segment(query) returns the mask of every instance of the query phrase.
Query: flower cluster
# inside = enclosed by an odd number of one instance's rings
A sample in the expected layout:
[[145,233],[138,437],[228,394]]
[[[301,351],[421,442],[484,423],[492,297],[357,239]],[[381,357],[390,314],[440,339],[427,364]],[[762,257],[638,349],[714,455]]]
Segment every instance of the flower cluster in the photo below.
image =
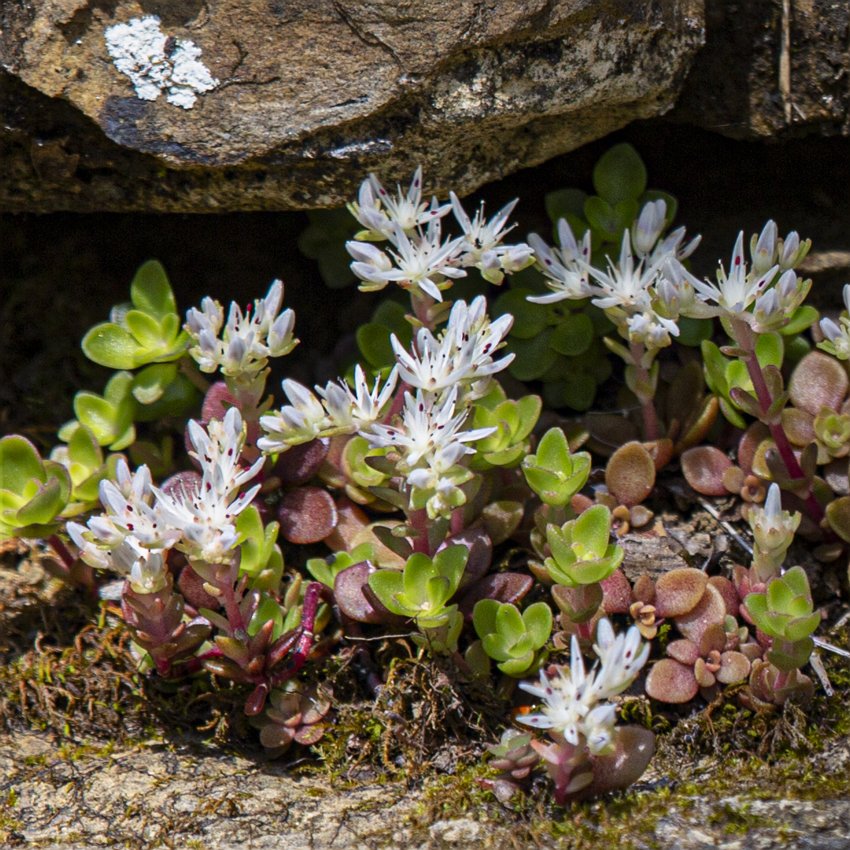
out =
[[223,308],[217,300],[207,297],[201,302],[201,310],[192,307],[187,314],[186,329],[195,344],[188,351],[204,373],[213,373],[219,370],[228,378],[250,380],[265,368],[269,357],[283,356],[292,350],[299,341],[293,337],[294,313],[290,308],[280,313],[284,291],[282,282],[278,280],[273,282],[265,299],[255,299],[252,312],[251,306],[243,312],[236,302],[231,303],[225,325]]
[[[446,326],[437,334],[423,327],[416,334],[409,352],[393,334],[391,342],[397,362],[383,384],[378,377],[371,389],[361,368],[355,370],[353,390],[344,383],[329,382],[324,388],[316,387],[316,394],[294,380],[285,380],[282,387],[290,403],[260,418],[264,434],[256,445],[265,453],[276,453],[319,437],[359,433],[377,452],[393,459],[396,469],[405,476],[413,508],[427,507],[430,516],[443,515],[466,501],[460,487],[472,474],[459,461],[474,450],[468,445],[493,433],[493,428],[466,429],[472,402],[486,393],[493,374],[508,366],[514,355],[495,357],[513,322],[509,314],[491,322],[486,313],[486,300],[480,295],[469,304],[460,300],[453,305]],[[395,392],[400,378],[402,385],[400,398]]]
[[[506,223],[517,201],[509,203],[488,221],[482,204],[471,220],[455,194],[451,192],[451,203],[440,205],[435,197],[430,203],[422,201],[422,171],[419,167],[406,193],[399,188],[394,198],[373,174],[361,185],[357,203],[349,205],[350,211],[364,228],[346,247],[354,261],[350,267],[361,281],[361,291],[377,291],[393,281],[415,296],[425,295],[437,302],[443,301],[442,292],[451,286],[451,280],[467,276],[466,268],[476,267],[487,281],[498,284],[508,275],[531,265],[533,261],[532,249],[527,244],[503,245],[503,240],[512,228]],[[442,220],[451,210],[463,232],[461,236],[443,239]],[[385,252],[372,243],[386,240],[391,246]]]
[[[590,231],[586,232],[580,245],[565,219],[558,222],[559,247],[551,249],[536,234],[528,237],[551,294],[528,297],[536,303],[551,303],[566,299],[590,298],[592,303],[604,310],[624,338],[651,351],[670,345],[672,338],[679,335],[679,317],[699,318],[722,317],[741,320],[758,333],[775,330],[786,324],[807,295],[811,282],[800,280],[794,270],[809,251],[810,240],[802,242],[795,231],[784,239],[778,238],[776,222],[769,221],[758,236],[752,236],[750,247],[751,262],[748,268],[744,251],[744,233],[738,235],[728,272],[721,263],[715,284],[693,276],[682,263],[699,245],[699,236],[685,243],[685,228],[678,228],[662,239],[666,215],[666,203],[659,199],[645,204],[631,230],[624,230],[619,259],[616,263],[609,258],[606,272],[590,264]],[[826,334],[839,331],[829,326]]]
[[190,454],[200,466],[201,474],[184,472],[173,487],[157,488],[152,484],[149,469],[144,465],[132,474],[123,458],[119,461],[115,483],[105,479],[100,486],[100,498],[106,512],[89,519],[87,527],[73,522],[68,524],[68,533],[80,550],[84,561],[95,568],[109,570],[127,577],[136,592],[149,593],[160,589],[166,581],[165,555],[172,548],[177,548],[191,559],[208,563],[222,563],[229,560],[238,541],[235,520],[257,494],[258,484],[239,494],[240,488],[257,475],[264,462],[262,457],[246,470],[238,463],[246,434],[239,409],[230,408],[223,421],[213,420],[206,430],[193,420],[189,424],[189,435],[194,450]]
[[649,657],[649,644],[643,643],[637,627],[633,626],[624,634],[616,636],[609,621],[603,618],[597,628],[597,643],[593,646],[600,663],[587,673],[577,637],[572,638],[570,668],[551,679],[542,671],[539,684],[525,682],[519,683],[522,689],[542,700],[544,704],[541,712],[519,717],[520,722],[535,728],[548,730],[556,739],[562,739],[576,748],[586,746],[592,755],[608,754],[613,747],[616,706],[608,701],[631,685]]
[[591,235],[587,230],[579,244],[568,223],[562,219],[558,222],[559,247],[552,249],[535,233],[529,239],[551,293],[543,296],[532,296],[528,299],[537,303],[553,303],[561,300],[591,298],[592,303],[604,310],[625,339],[654,351],[666,346],[679,334],[677,319],[693,303],[691,283],[680,273],[673,273],[672,260],[679,264],[697,248],[699,236],[684,245],[685,230],[681,227],[662,240],[661,235],[666,221],[666,204],[662,199],[645,204],[632,229],[623,232],[619,261],[615,263],[609,257],[607,272],[597,268],[590,263]]

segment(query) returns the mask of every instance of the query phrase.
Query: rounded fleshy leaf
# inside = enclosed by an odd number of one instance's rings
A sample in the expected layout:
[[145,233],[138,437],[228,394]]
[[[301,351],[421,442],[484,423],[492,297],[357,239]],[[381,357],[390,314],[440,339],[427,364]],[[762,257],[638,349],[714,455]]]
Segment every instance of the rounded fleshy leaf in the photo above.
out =
[[631,585],[622,570],[618,569],[600,582],[603,592],[603,608],[607,614],[628,613],[631,602]]
[[825,510],[827,519],[831,528],[840,538],[846,542],[850,542],[850,496],[842,496],[828,503]]
[[686,614],[696,608],[703,596],[708,582],[708,576],[700,570],[688,567],[682,567],[673,569],[659,577],[655,586],[655,601],[656,613],[659,618],[679,617]]
[[806,411],[798,408],[788,407],[782,411],[781,418],[782,426],[791,443],[799,447],[803,447],[816,440],[814,428],[814,417]]
[[725,453],[713,446],[697,446],[684,452],[681,457],[682,472],[687,482],[694,490],[703,495],[710,496],[719,496],[726,495],[728,491],[724,481],[724,475],[728,469],[732,467],[732,462]]
[[702,598],[695,608],[683,615],[674,619],[680,634],[698,644],[707,628],[712,624],[723,623],[726,615],[726,607],[723,598],[718,590],[708,583]]
[[794,406],[816,416],[823,407],[837,411],[844,400],[848,390],[848,375],[843,365],[837,360],[820,351],[812,351],[805,356],[795,368],[789,381],[788,390],[790,398]]
[[438,552],[449,546],[457,544],[465,546],[469,553],[459,586],[459,590],[464,590],[476,582],[487,573],[492,563],[493,547],[489,537],[483,528],[469,528],[456,535],[452,535],[439,547]]
[[473,610],[477,602],[483,599],[490,599],[500,602],[518,604],[531,589],[534,583],[533,579],[526,574],[511,572],[503,572],[488,575],[474,583],[466,592],[459,601],[458,606],[460,610],[469,621]]
[[740,467],[748,474],[752,473],[754,460],[759,448],[764,441],[770,437],[770,432],[766,425],[760,422],[754,422],[745,432],[739,441],[737,452],[737,460]]
[[645,686],[646,692],[653,699],[673,704],[682,704],[691,701],[697,694],[699,686],[693,672],[693,668],[680,663],[672,658],[664,658],[654,664],[647,677]]
[[670,642],[667,647],[667,654],[673,659],[687,666],[691,666],[696,662],[700,655],[699,648],[692,641],[685,639],[679,639]]
[[393,617],[385,606],[372,594],[367,597],[364,591],[370,576],[375,572],[375,568],[367,562],[361,562],[345,569],[336,575],[334,582],[334,598],[341,612],[351,619],[362,623],[377,624],[386,623]]
[[281,532],[285,539],[292,543],[301,544],[315,543],[325,539],[335,528],[338,518],[335,502],[327,490],[317,487],[306,486],[287,491],[282,498],[278,511]]
[[594,797],[606,793],[627,788],[642,776],[655,752],[655,733],[642,727],[630,725],[616,728],[614,732],[614,752],[609,755],[594,757],[592,762],[593,778],[592,782],[581,796]]
[[274,468],[284,484],[291,485],[298,485],[305,484],[317,474],[328,453],[330,440],[326,439],[314,439],[314,440],[294,446],[281,454]]
[[652,491],[655,482],[656,472],[655,464],[651,456],[644,446],[637,442],[630,442],[616,450],[607,463],[605,474],[605,482],[610,492],[624,505],[631,506],[641,503]]
[[718,681],[723,684],[733,684],[744,681],[749,674],[751,665],[749,659],[744,655],[737,651],[732,650],[721,653],[721,666],[715,675]]
[[740,599],[733,583],[727,578],[723,576],[711,576],[708,581],[720,594],[724,600],[727,615],[737,616],[740,604]]
[[336,502],[338,522],[331,534],[325,539],[325,543],[334,551],[344,551],[353,549],[357,544],[354,539],[362,534],[369,525],[369,519],[366,513],[358,506],[343,496]]

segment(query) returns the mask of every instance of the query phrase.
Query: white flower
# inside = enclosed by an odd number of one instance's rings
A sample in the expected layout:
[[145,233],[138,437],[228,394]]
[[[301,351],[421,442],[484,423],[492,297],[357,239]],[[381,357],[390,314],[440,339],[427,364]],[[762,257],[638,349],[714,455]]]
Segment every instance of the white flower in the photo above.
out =
[[229,310],[227,322],[222,331],[224,316],[222,306],[212,298],[203,299],[200,310],[192,308],[188,311],[185,329],[196,343],[188,350],[203,372],[211,373],[220,369],[224,375],[237,378],[243,376],[252,377],[265,368],[269,357],[286,355],[299,341],[293,337],[294,313],[290,308],[280,313],[283,296],[283,283],[278,280],[273,282],[265,299],[255,299],[254,305],[243,313],[238,304],[232,303]]
[[679,336],[679,329],[676,321],[661,316],[652,310],[648,309],[642,312],[633,314],[626,319],[626,326],[628,338],[631,342],[643,344],[647,349],[658,349],[671,345],[671,337]]
[[324,389],[317,387],[317,391],[324,401],[324,406],[333,424],[339,428],[352,432],[362,429],[381,419],[394,393],[398,376],[398,368],[394,367],[381,388],[381,377],[376,377],[374,384],[370,391],[363,368],[358,364],[355,368],[354,379],[354,393],[345,381],[329,382]]
[[158,514],[154,505],[154,492],[148,467],[144,465],[131,474],[125,458],[120,457],[116,466],[116,481],[102,480],[99,486],[100,499],[106,513],[91,516],[87,528],[70,522],[68,528],[75,543],[81,548],[84,560],[91,565],[103,569],[110,566],[94,551],[115,548],[127,535],[132,535],[141,544],[151,549],[167,549],[174,545],[180,534],[179,530],[168,525]]
[[393,239],[394,226],[400,227],[402,231],[409,232],[445,215],[451,207],[447,205],[440,206],[422,201],[422,169],[420,165],[416,170],[406,193],[398,186],[396,196],[392,197],[374,174],[370,174],[367,180],[362,183],[358,195],[358,202],[349,204],[348,208],[360,224],[366,228],[366,233],[358,234],[358,238],[382,238]]
[[743,249],[743,232],[740,232],[734,247],[728,274],[721,264],[717,274],[717,284],[701,281],[689,275],[690,280],[696,291],[699,298],[706,303],[713,302],[717,305],[716,314],[720,313],[752,323],[752,315],[748,310],[769,285],[778,269],[777,264],[760,274],[754,272],[748,273]]
[[579,299],[588,297],[591,293],[588,271],[591,252],[591,235],[589,230],[585,232],[581,245],[578,244],[570,227],[565,219],[560,219],[557,224],[559,247],[552,250],[537,234],[530,234],[529,240],[537,259],[538,264],[546,278],[546,285],[552,290],[551,294],[540,296],[529,296],[528,300],[534,303],[552,303],[567,299]]
[[608,260],[608,273],[604,272],[592,266],[586,268],[595,281],[592,285],[592,303],[604,310],[611,308],[625,308],[629,312],[635,309],[644,310],[650,307],[651,297],[650,289],[657,280],[660,268],[669,259],[669,255],[664,255],[647,264],[642,260],[635,265],[630,243],[630,235],[627,229],[623,235],[619,262],[615,264]]
[[664,228],[666,215],[666,204],[663,198],[645,203],[632,227],[632,243],[636,252],[640,257],[644,257],[651,253]]
[[263,466],[265,458],[261,457],[250,467],[245,469],[240,466],[239,461],[245,437],[245,430],[238,408],[232,408],[227,411],[224,421],[211,421],[208,432],[194,421],[189,423],[189,434],[194,450],[190,454],[197,459],[201,467],[201,478],[196,487],[184,487],[177,491],[167,493],[157,488],[153,488],[157,501],[157,513],[170,525],[181,530],[182,536],[177,546],[190,557],[210,563],[223,563],[229,560],[238,538],[234,522],[236,518],[250,503],[259,491],[261,485],[255,485],[240,495],[236,495],[240,487],[255,477]]
[[464,267],[474,266],[479,269],[486,280],[497,285],[503,281],[505,272],[514,273],[533,263],[533,252],[529,245],[522,243],[515,245],[502,245],[504,238],[516,225],[507,226],[507,221],[518,200],[512,201],[496,213],[488,222],[485,218],[483,201],[471,221],[455,193],[451,191],[450,198],[454,215],[464,233],[463,252],[460,258],[460,265]]
[[415,395],[406,392],[400,425],[375,424],[361,433],[373,447],[392,447],[402,455],[398,465],[399,470],[405,473],[409,472],[422,462],[448,470],[462,455],[475,451],[465,444],[490,435],[496,428],[487,428],[464,431],[463,426],[468,416],[468,410],[456,411],[458,391],[456,385],[437,401],[433,394],[418,390]]
[[[447,325],[437,338],[426,328],[421,328],[416,334],[413,351],[407,351],[395,336],[390,336],[401,379],[411,386],[431,392],[439,392],[462,382],[480,382],[508,366],[514,358],[515,354],[509,354],[496,361],[493,356],[502,343],[513,322],[513,317],[506,313],[492,323],[486,315],[486,301],[483,296],[478,296],[468,305],[462,299],[453,305]],[[480,385],[473,390],[473,395],[480,395],[484,387]]]
[[137,539],[128,535],[111,553],[111,566],[113,571],[127,578],[132,588],[136,593],[145,594],[155,593],[163,588],[167,583],[168,571],[162,551],[153,551],[141,545]]
[[597,631],[598,643],[593,647],[600,661],[595,669],[587,674],[577,638],[573,636],[571,646],[571,660],[569,670],[550,679],[542,671],[539,683],[520,682],[520,687],[544,702],[541,712],[519,717],[518,722],[540,729],[549,729],[577,748],[585,743],[593,755],[607,754],[612,750],[616,708],[612,703],[602,702],[620,693],[632,683],[648,658],[649,646],[643,643],[636,627],[631,627],[625,635],[615,636],[612,627],[606,619],[601,619]]
[[283,451],[292,446],[311,441],[333,425],[331,418],[318,398],[306,387],[292,379],[285,379],[282,383],[282,389],[291,403],[278,410],[260,417],[260,425],[266,434],[257,440],[257,447],[264,453],[275,453]]

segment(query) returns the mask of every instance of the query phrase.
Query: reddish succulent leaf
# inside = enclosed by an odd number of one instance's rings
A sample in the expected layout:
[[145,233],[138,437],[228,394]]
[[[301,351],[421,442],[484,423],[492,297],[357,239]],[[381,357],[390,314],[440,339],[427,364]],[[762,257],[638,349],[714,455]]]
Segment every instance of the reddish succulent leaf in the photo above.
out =
[[694,609],[699,603],[703,596],[708,580],[707,575],[700,570],[688,567],[673,569],[659,577],[655,586],[655,604],[657,616],[661,618],[678,617],[686,614]]
[[393,619],[393,615],[376,599],[371,595],[368,599],[364,593],[370,575],[377,569],[367,562],[361,562],[343,570],[335,576],[334,587],[334,598],[340,610],[344,615],[357,622],[375,624],[385,623]]
[[620,415],[604,413],[590,413],[585,416],[585,423],[589,433],[588,448],[601,455],[610,455],[612,446],[621,446],[637,438],[637,430],[632,422]]
[[632,591],[632,599],[647,604],[653,604],[656,597],[655,584],[650,576],[645,573],[641,573],[638,577],[634,584]]
[[732,650],[721,653],[721,665],[720,669],[716,674],[717,680],[723,684],[732,684],[744,681],[750,673],[750,662],[748,658],[740,652]]
[[691,641],[686,639],[678,639],[671,642],[667,647],[667,654],[673,659],[687,666],[691,666],[696,662],[700,655],[699,647]]
[[642,445],[646,450],[652,459],[655,467],[656,471],[660,471],[673,458],[673,441],[667,438],[661,438],[656,440],[642,443]]
[[458,534],[452,535],[439,547],[439,551],[451,545],[459,544],[466,547],[469,554],[459,586],[461,591],[475,583],[487,573],[491,565],[493,548],[490,538],[483,528],[469,528]]
[[534,580],[526,574],[511,572],[502,572],[485,576],[470,587],[468,591],[461,597],[458,604],[467,621],[471,622],[472,612],[476,603],[483,599],[494,599],[503,603],[518,604],[527,594],[534,584]]
[[630,507],[643,501],[651,492],[655,482],[656,471],[654,461],[644,446],[637,442],[630,442],[617,449],[608,461],[605,473],[605,481],[609,491],[623,504]]
[[710,496],[719,496],[726,495],[728,491],[724,483],[724,473],[732,466],[732,462],[725,453],[713,446],[697,446],[684,452],[681,457],[681,465],[684,476],[689,485],[700,494]]
[[656,662],[648,674],[645,687],[647,694],[651,697],[660,701],[676,704],[687,703],[695,697],[699,688],[692,668],[670,658],[665,658]]
[[721,652],[725,649],[726,643],[726,635],[723,623],[711,623],[704,631],[701,637],[699,645],[699,654],[706,658],[712,651]]
[[806,411],[798,408],[788,407],[782,411],[781,418],[782,426],[791,442],[798,447],[805,446],[816,439],[814,428],[814,417]]
[[737,616],[740,603],[738,594],[732,582],[727,578],[723,576],[713,576],[709,578],[708,583],[718,590],[724,601],[727,615]]
[[202,403],[201,420],[205,424],[214,419],[223,420],[227,411],[232,407],[238,407],[237,398],[230,392],[225,381],[217,381],[212,384],[207,391]]
[[595,797],[608,792],[627,788],[642,776],[655,752],[655,733],[642,727],[631,725],[616,728],[614,734],[615,751],[610,755],[594,757],[592,761],[593,781],[585,790],[578,795],[578,799]]
[[738,444],[737,453],[737,460],[740,467],[748,474],[752,473],[753,469],[753,461],[756,453],[761,443],[766,439],[770,437],[770,432],[766,425],[760,422],[755,422],[745,431]]
[[290,542],[298,544],[316,543],[326,538],[337,525],[338,517],[336,505],[332,497],[327,491],[320,487],[306,486],[287,491],[282,498],[278,512],[278,519],[284,538]]
[[202,478],[200,474],[191,470],[176,473],[165,480],[161,487],[162,491],[178,500],[190,501],[196,498],[201,486]]
[[844,366],[834,358],[820,351],[810,351],[796,366],[791,376],[788,387],[789,396],[795,407],[802,409],[815,416],[824,407],[837,411],[843,402],[848,390],[848,376]]
[[207,592],[204,588],[204,580],[194,570],[191,566],[187,564],[181,572],[178,579],[177,586],[187,603],[196,609],[205,608],[215,611],[220,607],[220,600]]
[[713,585],[707,584],[702,598],[696,607],[686,614],[675,618],[676,625],[680,633],[685,637],[699,644],[705,630],[712,624],[722,624],[726,615],[726,608],[724,600],[720,593]]
[[328,454],[330,442],[328,439],[315,439],[309,442],[294,446],[281,454],[275,467],[275,471],[280,477],[283,483],[289,485],[297,485],[304,484],[315,476]]
[[631,602],[631,586],[623,571],[618,569],[600,583],[603,590],[603,608],[607,614],[624,613],[628,612]]
[[362,532],[369,524],[369,519],[366,513],[358,506],[343,496],[336,502],[337,514],[337,524],[331,533],[326,537],[324,542],[334,551],[350,550],[355,547],[354,538]]
[[847,458],[846,457],[833,460],[823,468],[822,473],[825,480],[831,491],[838,496],[845,496],[850,495],[850,465]]

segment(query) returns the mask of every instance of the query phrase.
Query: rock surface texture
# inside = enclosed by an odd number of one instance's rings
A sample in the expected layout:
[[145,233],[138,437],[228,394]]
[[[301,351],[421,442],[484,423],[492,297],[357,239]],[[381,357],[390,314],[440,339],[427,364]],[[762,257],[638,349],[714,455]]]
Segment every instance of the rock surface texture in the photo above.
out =
[[349,198],[367,170],[402,180],[422,161],[432,190],[466,193],[485,183],[603,136],[633,120],[660,115],[671,108],[705,33],[700,0],[509,0],[497,3],[478,0],[33,0],[0,5],[0,110],[5,126],[0,129],[0,208],[8,210],[98,210],[202,211],[299,208],[336,205]]
[[[533,839],[507,817],[496,823],[475,810],[469,816],[424,822],[421,812],[421,791],[407,792],[391,783],[361,783],[351,789],[334,788],[319,779],[296,778],[279,763],[264,763],[203,748],[150,743],[124,749],[61,752],[56,743],[30,733],[0,737],[0,785],[5,803],[0,803],[0,846],[77,850],[108,845],[140,848],[201,847],[211,850],[296,850],[403,847],[413,850],[440,850],[444,848],[565,847],[569,838],[548,836],[539,828]],[[633,833],[624,822],[621,847],[685,850],[778,850],[791,847],[809,850],[836,850],[850,846],[850,802],[841,796],[810,801],[784,798],[776,789],[765,789],[760,800],[743,796],[679,798],[649,829],[644,824]],[[847,757],[846,749],[833,751],[822,772],[837,774],[833,760]]]
[[805,133],[850,134],[850,4],[831,0],[463,0],[21,0],[0,2],[0,210],[200,212],[297,209],[338,205],[351,197],[364,173],[374,170],[390,180],[404,180],[421,161],[433,192],[468,191],[604,136],[634,120],[672,114],[672,118],[738,138],[786,138]]

